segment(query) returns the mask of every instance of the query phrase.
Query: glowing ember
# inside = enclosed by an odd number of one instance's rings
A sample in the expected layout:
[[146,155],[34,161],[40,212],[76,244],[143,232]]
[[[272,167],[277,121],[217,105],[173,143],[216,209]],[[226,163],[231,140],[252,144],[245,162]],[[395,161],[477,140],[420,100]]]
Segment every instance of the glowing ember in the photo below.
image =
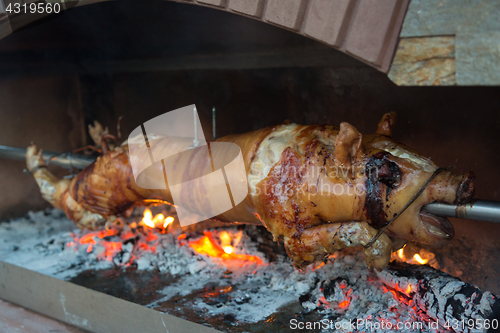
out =
[[120,242],[102,242],[102,244],[105,248],[104,254],[103,252],[100,257],[101,259],[105,259],[111,261],[115,255],[121,251],[122,249],[122,243]]
[[205,231],[204,234],[205,235],[197,240],[188,242],[189,246],[196,252],[200,254],[207,255],[211,257],[215,257],[220,258],[224,260],[231,260],[250,261],[254,262],[258,264],[263,264],[262,259],[256,256],[251,255],[239,254],[235,254],[233,246],[229,245],[221,245],[224,244],[231,244],[231,237],[228,233],[224,231],[220,233],[219,237],[221,240],[221,244],[218,244],[215,240],[212,232]]
[[312,269],[313,271],[320,268],[324,266],[326,264],[323,262],[319,264],[315,264],[315,265]]
[[98,260],[102,260],[113,261],[116,256],[123,251],[123,246],[132,240],[133,247],[130,254],[122,264],[128,266],[137,258],[136,251],[142,251],[155,253],[158,242],[158,232],[165,233],[166,229],[175,219],[170,216],[166,218],[163,214],[158,214],[154,216],[150,210],[146,208],[143,218],[139,223],[133,222],[127,225],[120,220],[114,221],[113,226],[107,229],[88,233],[80,237],[75,237],[73,242],[67,244],[74,247],[78,244],[88,244],[86,252],[95,254]]
[[411,290],[411,286],[408,286],[405,291],[404,291],[400,289],[394,289],[390,287],[386,286],[382,286],[382,290],[386,293],[390,292],[393,296],[395,300],[396,300],[400,303],[407,305],[409,305],[414,301],[410,298],[412,297],[409,294]]
[[[346,291],[347,284],[343,281],[339,283],[338,282],[338,287],[340,287],[345,299],[339,302],[336,307],[334,305],[334,308],[339,308],[345,310],[349,308],[351,303],[352,297],[352,292],[353,292],[352,288],[347,289]],[[322,301],[324,305],[327,305],[327,307],[330,307],[330,302],[326,301],[326,298],[323,302],[320,298],[320,301]]]
[[339,307],[341,308],[345,308],[349,307],[349,302],[350,301],[346,300],[344,301],[340,303],[339,302]]
[[111,229],[101,230],[96,232],[92,232],[85,235],[80,238],[81,239],[74,239],[77,240],[81,244],[91,244],[95,245],[96,243],[95,237],[96,238],[102,239],[109,236],[114,236],[118,234],[120,230],[113,228]]

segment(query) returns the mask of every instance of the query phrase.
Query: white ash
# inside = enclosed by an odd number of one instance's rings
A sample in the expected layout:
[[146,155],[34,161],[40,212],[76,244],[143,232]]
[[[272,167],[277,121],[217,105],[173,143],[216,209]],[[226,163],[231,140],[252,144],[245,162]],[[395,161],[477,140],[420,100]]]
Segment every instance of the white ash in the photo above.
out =
[[[87,269],[99,270],[126,264],[134,255],[138,270],[158,270],[178,277],[174,283],[161,290],[162,297],[148,305],[154,308],[159,303],[177,296],[186,296],[196,292],[211,284],[224,289],[216,299],[198,298],[187,305],[203,311],[208,315],[232,314],[237,321],[253,323],[264,320],[300,298],[304,314],[315,311],[325,318],[333,318],[336,322],[362,319],[374,322],[378,321],[405,322],[421,321],[424,325],[422,332],[432,332],[413,309],[396,300],[391,292],[387,292],[374,273],[367,268],[362,251],[334,254],[325,265],[315,269],[309,267],[303,271],[296,270],[288,258],[279,257],[276,262],[261,265],[254,263],[242,263],[238,261],[226,261],[197,254],[187,245],[179,245],[176,235],[156,233],[157,239],[148,243],[156,248],[155,253],[139,249],[131,243],[124,243],[121,252],[110,261],[99,259],[105,249],[100,243],[95,244],[88,254],[89,244],[80,244],[74,241],[87,233],[74,228],[74,224],[59,210],[54,209],[46,212],[31,212],[25,217],[0,224],[0,255],[4,261],[62,279],[68,279]],[[256,246],[244,232],[240,241],[235,247],[235,252],[265,257],[256,250]],[[235,234],[239,232],[234,228],[225,228],[229,232]],[[366,332],[378,332],[382,330],[360,329]]]
[[30,212],[24,217],[0,223],[0,256],[3,261],[45,274],[63,279],[73,277],[83,270],[91,268],[102,269],[111,267],[113,263],[92,261],[86,252],[86,248],[80,248],[68,247],[67,244],[73,241],[75,229],[74,223],[66,218],[62,211],[54,209],[49,211]]
[[[257,322],[264,320],[298,298],[302,295],[310,295],[309,300],[302,302],[304,313],[318,311],[326,318],[335,318],[335,321],[363,319],[365,322],[390,321],[395,328],[398,322],[404,323],[419,320],[419,316],[413,309],[398,302],[391,293],[384,290],[383,285],[367,267],[362,252],[352,255],[342,256],[338,255],[323,266],[314,270],[310,267],[303,272],[293,268],[290,261],[284,258],[268,265],[239,267],[235,264],[226,264],[231,274],[209,272],[209,268],[201,270],[198,274],[184,276],[174,284],[162,289],[165,297],[150,304],[154,308],[158,304],[177,296],[185,296],[212,283],[220,285],[220,293],[213,298],[195,300],[193,305],[211,315],[233,315],[238,321]],[[332,292],[326,298],[324,291],[325,281],[331,281]],[[424,323],[421,332],[431,332],[426,323],[420,319]],[[382,332],[383,330],[361,329],[366,332]],[[232,288],[229,292],[227,285]]]

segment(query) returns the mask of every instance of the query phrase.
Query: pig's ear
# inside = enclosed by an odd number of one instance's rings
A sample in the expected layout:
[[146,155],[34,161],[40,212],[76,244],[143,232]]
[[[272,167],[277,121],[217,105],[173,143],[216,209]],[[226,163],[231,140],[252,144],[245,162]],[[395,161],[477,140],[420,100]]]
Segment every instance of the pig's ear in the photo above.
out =
[[359,152],[361,145],[362,136],[360,132],[354,127],[350,124],[346,122],[342,122],[340,125],[340,129],[335,142],[334,158],[342,165],[347,166],[351,165],[354,161],[358,152]]
[[377,134],[384,135],[390,137],[392,137],[392,130],[396,124],[397,120],[397,115],[395,112],[391,112],[383,115],[381,119],[378,124],[378,127],[375,133]]

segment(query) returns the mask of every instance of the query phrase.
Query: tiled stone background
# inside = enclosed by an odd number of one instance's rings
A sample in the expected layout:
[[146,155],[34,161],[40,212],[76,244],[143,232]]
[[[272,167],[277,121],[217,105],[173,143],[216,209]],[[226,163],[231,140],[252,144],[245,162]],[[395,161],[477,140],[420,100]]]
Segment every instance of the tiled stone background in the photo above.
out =
[[[500,2],[496,0],[473,0],[469,1],[441,0],[412,0],[407,13],[401,33],[402,40],[389,76],[392,80],[401,85],[458,85],[462,86],[479,85],[500,85]],[[407,54],[409,44],[419,54],[419,58],[413,58]],[[447,36],[447,39],[436,39],[435,36]],[[432,41],[416,43],[430,37]],[[419,68],[415,71],[410,71],[410,68]],[[446,54],[442,52],[446,49],[450,51]],[[443,60],[436,63],[436,58]],[[442,41],[442,45],[435,44]],[[452,43],[453,47],[449,48]]]

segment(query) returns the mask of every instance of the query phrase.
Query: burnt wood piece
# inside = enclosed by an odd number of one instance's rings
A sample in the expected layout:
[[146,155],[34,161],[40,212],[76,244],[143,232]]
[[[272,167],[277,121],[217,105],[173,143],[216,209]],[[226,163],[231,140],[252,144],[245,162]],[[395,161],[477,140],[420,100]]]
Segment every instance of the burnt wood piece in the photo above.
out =
[[466,283],[457,278],[426,265],[414,265],[397,262],[392,262],[383,272],[376,272],[380,280],[389,287],[412,299],[416,308],[422,311],[435,321],[439,321],[440,325],[452,325],[455,332],[495,332],[499,330],[491,328],[487,329],[478,327],[479,320],[483,325],[485,321],[492,322],[495,318],[500,324],[500,302],[498,297],[487,291],[483,292],[477,287]]

